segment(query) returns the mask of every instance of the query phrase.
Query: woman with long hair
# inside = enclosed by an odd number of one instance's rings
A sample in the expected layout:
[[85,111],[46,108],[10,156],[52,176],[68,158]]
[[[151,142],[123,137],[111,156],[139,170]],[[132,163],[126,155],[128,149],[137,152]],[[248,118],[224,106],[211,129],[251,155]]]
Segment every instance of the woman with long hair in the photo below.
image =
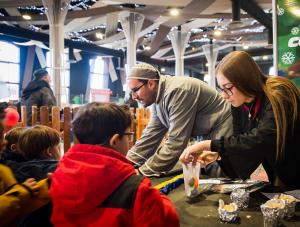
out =
[[180,158],[183,163],[188,163],[191,159],[195,162],[198,158],[204,162],[209,162],[217,160],[222,169],[226,175],[232,178],[240,178],[245,179],[249,178],[252,173],[261,163],[265,169],[269,179],[273,184],[294,187],[300,187],[300,169],[298,166],[300,162],[300,150],[297,148],[300,140],[300,91],[290,80],[280,77],[266,76],[260,71],[259,67],[247,52],[239,51],[234,51],[225,56],[217,67],[216,72],[219,87],[223,94],[223,98],[232,105],[233,124],[234,134],[217,140],[206,140],[185,149]]

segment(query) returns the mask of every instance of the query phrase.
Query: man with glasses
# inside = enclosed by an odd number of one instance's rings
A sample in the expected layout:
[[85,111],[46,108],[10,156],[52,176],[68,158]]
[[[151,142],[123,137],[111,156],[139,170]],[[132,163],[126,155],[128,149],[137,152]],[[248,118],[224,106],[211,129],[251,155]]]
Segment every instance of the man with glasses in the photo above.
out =
[[[173,77],[160,75],[159,70],[148,64],[137,64],[132,68],[128,77],[128,85],[133,98],[137,100],[146,107],[152,105],[151,118],[141,137],[129,151],[126,157],[138,167],[138,172],[143,175],[148,176],[160,176],[172,169],[177,162],[180,155],[187,146],[190,137],[215,138],[219,138],[225,135],[231,135],[232,131],[232,122],[230,105],[225,102],[217,91],[202,81],[194,78],[186,77]],[[168,131],[168,135],[166,141],[161,147],[159,145]]]

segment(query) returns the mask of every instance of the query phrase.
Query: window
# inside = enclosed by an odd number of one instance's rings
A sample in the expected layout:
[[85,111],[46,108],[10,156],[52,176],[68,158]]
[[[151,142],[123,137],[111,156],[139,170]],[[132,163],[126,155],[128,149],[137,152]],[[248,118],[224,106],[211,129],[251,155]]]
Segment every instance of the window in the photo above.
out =
[[4,86],[6,86],[8,90],[8,94],[6,94],[0,97],[0,100],[3,101],[15,100],[19,100],[19,96],[20,76],[20,64],[19,66],[20,57],[19,59],[20,51],[18,47],[12,44],[0,41],[0,81],[4,82]]
[[[70,80],[70,64],[68,60],[68,53],[66,53],[64,54],[63,65],[63,69],[61,72],[61,104],[68,104],[69,102],[69,98]],[[51,58],[50,51],[48,51],[46,55],[47,67],[49,74],[50,72],[51,78],[51,86],[53,89],[54,85],[54,82],[53,73],[51,69]]]
[[88,100],[91,101],[96,101],[109,102],[111,92],[108,88],[108,83],[109,75],[107,71],[106,73],[105,66],[105,62],[103,58],[101,57],[96,57],[95,59],[91,59],[90,62],[90,68],[89,87],[87,93],[89,96]]
[[104,73],[104,61],[102,57],[98,57],[94,59],[91,59],[90,62],[90,88],[93,89],[101,89],[106,88],[104,85],[105,78]]

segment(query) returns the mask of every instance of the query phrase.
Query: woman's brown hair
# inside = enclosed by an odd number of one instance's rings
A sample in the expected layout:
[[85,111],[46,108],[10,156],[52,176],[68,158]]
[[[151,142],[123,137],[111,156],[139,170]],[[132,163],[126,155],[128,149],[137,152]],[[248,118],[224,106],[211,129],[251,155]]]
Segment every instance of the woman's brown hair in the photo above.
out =
[[270,76],[265,76],[261,71],[259,67],[249,54],[243,51],[234,51],[225,56],[216,68],[216,74],[222,74],[240,91],[245,95],[249,97],[256,97],[265,93],[271,104],[273,111],[276,125],[277,139],[277,148],[276,159],[279,160],[283,157],[287,131],[287,127],[291,127],[292,132],[298,116],[300,98],[300,94],[299,90],[292,82],[285,78]]
[[44,152],[49,148],[52,148],[58,145],[60,141],[60,137],[58,132],[56,130],[46,126],[38,125],[40,126],[34,126],[29,128],[24,131],[23,132],[19,138],[18,143],[18,149],[23,153],[24,157],[30,160],[31,159],[40,158],[44,156]]

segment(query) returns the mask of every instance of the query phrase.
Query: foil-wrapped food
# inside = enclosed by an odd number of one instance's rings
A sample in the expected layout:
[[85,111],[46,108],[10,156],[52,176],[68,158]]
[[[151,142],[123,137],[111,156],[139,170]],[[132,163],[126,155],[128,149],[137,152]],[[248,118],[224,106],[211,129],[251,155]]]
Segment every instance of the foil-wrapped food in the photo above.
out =
[[263,214],[264,222],[264,227],[273,227],[277,226],[279,221],[283,218],[285,211],[285,204],[283,200],[279,199],[273,199],[269,200],[265,203],[261,205],[261,210]]
[[275,197],[275,198],[279,199],[283,201],[284,201],[285,205],[284,216],[288,218],[289,218],[293,217],[295,213],[295,209],[297,201],[298,200],[294,197],[290,195],[282,194],[279,195]]
[[218,211],[220,219],[225,222],[233,222],[237,219],[238,215],[238,208],[236,204],[235,203],[225,204],[223,200],[221,198],[219,201],[219,206]]
[[242,188],[236,188],[238,189],[234,189],[231,194],[230,197],[233,203],[235,203],[237,205],[238,209],[242,209],[247,208],[249,204],[250,194],[246,189]]

